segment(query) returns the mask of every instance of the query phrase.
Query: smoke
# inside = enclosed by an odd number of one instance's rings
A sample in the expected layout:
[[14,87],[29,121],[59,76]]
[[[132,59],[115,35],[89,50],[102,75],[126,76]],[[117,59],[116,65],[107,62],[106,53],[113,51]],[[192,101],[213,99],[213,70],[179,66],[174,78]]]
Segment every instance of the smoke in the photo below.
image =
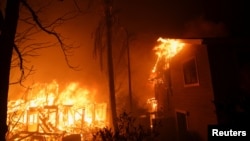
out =
[[206,19],[203,17],[199,17],[187,22],[187,23],[184,28],[184,31],[182,36],[185,38],[203,38],[220,37],[224,37],[228,35],[228,30],[225,25],[221,22],[216,22],[210,21]]
[[156,59],[155,56],[153,49],[156,39],[154,36],[147,34],[143,35],[141,34],[137,36],[135,40],[130,47],[131,53],[130,60],[131,58],[131,71],[132,87],[132,91],[133,105],[135,109],[140,110],[145,110],[147,107],[147,99],[154,97],[154,90],[153,86],[148,79],[150,75]]

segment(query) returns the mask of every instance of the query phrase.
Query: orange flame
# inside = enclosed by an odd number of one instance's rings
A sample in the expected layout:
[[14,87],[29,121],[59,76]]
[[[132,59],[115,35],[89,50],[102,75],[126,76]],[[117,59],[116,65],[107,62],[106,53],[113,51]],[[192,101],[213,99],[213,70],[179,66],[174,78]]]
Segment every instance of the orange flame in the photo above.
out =
[[181,51],[184,45],[184,43],[182,43],[175,39],[166,39],[159,37],[161,38],[158,38],[157,42],[160,42],[160,44],[152,49],[156,51],[155,53],[157,56],[157,60],[154,66],[152,71],[153,73],[156,72],[157,67],[158,63],[161,59],[165,59],[167,61],[173,57],[179,52]]
[[79,83],[73,82],[67,85],[63,90],[59,92],[59,87],[58,82],[54,81],[48,84],[43,84],[37,83],[33,85],[32,90],[28,94],[27,99],[23,100],[21,99],[13,101],[8,101],[8,117],[7,122],[12,132],[17,131],[23,131],[24,129],[28,129],[28,131],[39,131],[42,126],[43,132],[48,132],[60,130],[66,131],[66,130],[74,128],[81,129],[85,126],[93,125],[95,127],[102,127],[106,126],[106,121],[107,103],[101,103],[95,104],[94,97],[96,93],[96,90],[91,90],[81,87]]

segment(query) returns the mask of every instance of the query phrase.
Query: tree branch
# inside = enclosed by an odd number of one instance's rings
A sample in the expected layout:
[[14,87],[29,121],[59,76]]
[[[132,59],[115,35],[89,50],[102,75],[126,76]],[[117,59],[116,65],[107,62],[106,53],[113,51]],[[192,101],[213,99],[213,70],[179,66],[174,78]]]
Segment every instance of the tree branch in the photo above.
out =
[[24,87],[25,87],[22,83],[27,77],[28,76],[30,75],[33,70],[33,67],[31,67],[26,75],[25,74],[25,70],[24,72],[25,68],[23,64],[23,56],[16,45],[14,43],[14,49],[18,56],[19,60],[19,65],[18,65],[21,72],[21,73],[20,77],[17,81],[13,82],[8,83],[11,85],[20,83],[19,84]]
[[36,13],[26,1],[27,0],[21,0],[21,2],[28,10],[32,16],[33,20],[37,25],[40,29],[46,33],[55,37],[59,43],[62,50],[67,64],[70,68],[75,69],[78,67],[73,66],[69,63],[69,59],[68,58],[69,54],[67,54],[71,52],[68,50],[73,48],[71,47],[70,47],[64,44],[63,41],[62,37],[56,32],[52,30],[48,30],[47,27],[43,26],[39,20],[39,19]]

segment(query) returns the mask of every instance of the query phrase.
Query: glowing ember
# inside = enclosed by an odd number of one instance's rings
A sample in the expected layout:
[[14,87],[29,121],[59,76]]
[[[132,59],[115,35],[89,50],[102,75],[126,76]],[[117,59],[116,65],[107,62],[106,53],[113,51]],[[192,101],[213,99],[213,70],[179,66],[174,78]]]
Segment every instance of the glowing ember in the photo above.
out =
[[9,131],[12,133],[17,133],[21,131],[31,132],[48,133],[55,133],[59,131],[65,131],[69,133],[74,133],[81,132],[84,128],[89,127],[103,127],[107,124],[106,120],[107,104],[105,103],[95,103],[94,98],[96,91],[87,89],[80,87],[80,84],[73,82],[66,86],[63,90],[59,92],[59,87],[58,82],[54,81],[49,84],[42,84],[38,83],[33,85],[33,86],[27,95],[25,99],[20,99],[13,101],[8,101],[8,119],[7,123],[9,127]]
[[[182,43],[175,39],[165,39],[160,37],[157,41],[161,43],[153,49],[156,51],[157,59],[157,60],[152,71],[153,73],[156,72],[157,66],[159,62],[161,59],[165,59],[165,61],[167,61],[177,54],[182,49],[184,45],[184,43]],[[166,64],[167,66],[168,68],[168,63]]]

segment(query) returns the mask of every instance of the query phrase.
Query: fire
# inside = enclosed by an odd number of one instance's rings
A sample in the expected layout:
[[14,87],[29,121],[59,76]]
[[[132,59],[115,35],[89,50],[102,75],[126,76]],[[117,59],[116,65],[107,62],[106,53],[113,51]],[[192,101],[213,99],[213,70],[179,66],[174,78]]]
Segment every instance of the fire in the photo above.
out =
[[[157,60],[152,71],[153,73],[156,72],[157,66],[159,62],[161,59],[165,59],[167,61],[173,57],[179,52],[181,51],[184,45],[185,44],[175,39],[166,39],[159,37],[161,38],[158,38],[157,42],[161,42],[160,43],[158,46],[154,47],[155,53],[157,56]],[[167,67],[169,67],[168,65],[170,64],[166,63]]]
[[[185,44],[179,40],[175,39],[165,39],[160,37],[160,38],[157,39],[157,42],[159,42],[159,45],[155,46],[153,50],[154,50],[157,57],[156,63],[155,64],[149,77],[150,77],[149,79],[154,85],[159,84],[163,84],[164,82],[164,77],[162,77],[163,75],[162,70],[164,71],[170,68],[169,64],[171,59],[172,58],[182,50]],[[150,122],[150,126],[153,127],[153,123],[152,120],[156,118],[156,114],[158,111],[158,103],[156,98],[151,98],[147,100],[148,105],[149,103]]]
[[73,82],[67,85],[63,90],[59,91],[59,86],[57,82],[53,81],[52,83],[46,84],[37,83],[33,85],[31,89],[26,95],[24,99],[20,99],[13,101],[8,101],[8,116],[7,123],[9,127],[9,131],[12,133],[17,133],[21,131],[31,132],[48,133],[53,133],[63,131],[75,133],[87,127],[103,127],[107,124],[106,120],[107,104],[105,103],[97,103],[94,101],[94,97],[96,94],[96,90],[92,90],[81,87],[79,83]]
[[147,100],[147,104],[149,104],[149,108],[150,118],[150,126],[152,129],[153,125],[153,121],[156,117],[157,108],[158,104],[156,99],[153,97],[154,98],[150,98]]
[[147,100],[147,104],[151,105],[150,106],[149,112],[150,111],[151,112],[156,112],[157,110],[157,104],[158,104],[156,99],[155,98],[151,98]]

